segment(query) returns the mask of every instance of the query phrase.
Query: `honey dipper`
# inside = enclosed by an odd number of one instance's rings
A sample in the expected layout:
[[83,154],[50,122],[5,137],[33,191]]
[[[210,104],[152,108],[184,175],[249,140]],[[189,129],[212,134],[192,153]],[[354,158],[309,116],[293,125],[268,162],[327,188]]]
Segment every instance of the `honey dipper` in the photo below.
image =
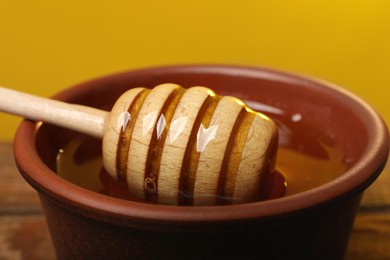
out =
[[254,201],[259,195],[264,178],[274,168],[277,140],[277,129],[273,122],[265,116],[250,109],[239,99],[228,96],[221,97],[206,87],[193,87],[185,89],[175,84],[161,84],[152,89],[142,88],[133,88],[124,93],[117,101],[112,109],[111,113],[94,108],[42,98],[0,87],[0,110],[34,120],[38,120],[77,131],[103,139],[103,161],[106,171],[122,185],[126,186],[132,195],[143,200],[165,204],[215,205],[221,203],[238,203]]

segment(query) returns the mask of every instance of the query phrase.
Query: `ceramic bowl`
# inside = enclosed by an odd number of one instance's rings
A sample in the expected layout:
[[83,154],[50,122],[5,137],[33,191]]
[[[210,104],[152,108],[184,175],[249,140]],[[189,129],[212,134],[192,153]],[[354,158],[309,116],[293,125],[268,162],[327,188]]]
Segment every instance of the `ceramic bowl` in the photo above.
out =
[[54,170],[57,151],[75,134],[70,131],[48,125],[25,121],[20,125],[15,138],[15,158],[21,173],[29,184],[39,193],[58,259],[339,259],[343,258],[354,219],[363,192],[378,176],[385,165],[389,148],[389,136],[387,128],[376,112],[358,97],[337,86],[318,80],[269,69],[248,67],[207,65],[203,66],[168,66],[130,71],[89,81],[70,88],[58,94],[55,98],[69,102],[82,104],[109,110],[116,98],[127,89],[140,86],[153,87],[161,83],[172,82],[187,87],[198,85],[210,87],[222,95],[232,95],[253,103],[261,103],[294,115],[299,114],[304,123],[297,130],[303,138],[308,133],[338,144],[349,167],[341,176],[327,183],[304,192],[276,199],[236,205],[210,206],[175,206],[157,205],[114,198],[81,188],[59,177]]

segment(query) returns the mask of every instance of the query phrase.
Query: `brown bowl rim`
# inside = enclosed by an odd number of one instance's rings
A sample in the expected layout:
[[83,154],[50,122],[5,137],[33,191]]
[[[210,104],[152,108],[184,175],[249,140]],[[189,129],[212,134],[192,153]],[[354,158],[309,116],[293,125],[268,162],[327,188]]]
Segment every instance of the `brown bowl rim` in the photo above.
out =
[[35,147],[35,135],[38,128],[36,123],[28,120],[23,121],[16,132],[14,143],[14,153],[18,167],[25,179],[37,190],[64,207],[88,216],[109,222],[121,222],[125,224],[132,220],[141,223],[170,223],[174,224],[234,221],[249,219],[267,218],[289,214],[312,208],[364,190],[377,178],[386,163],[389,149],[389,137],[387,128],[382,119],[373,108],[360,98],[339,86],[320,80],[268,68],[227,65],[178,65],[174,66],[165,66],[134,70],[118,73],[82,83],[67,89],[53,97],[57,99],[68,99],[76,89],[82,90],[90,88],[95,82],[117,78],[125,77],[129,74],[139,75],[146,74],[173,72],[212,73],[224,74],[237,73],[241,76],[252,77],[266,77],[272,80],[305,82],[314,87],[319,86],[325,88],[334,95],[342,95],[350,101],[348,105],[352,107],[357,106],[364,111],[367,122],[367,130],[369,135],[368,144],[361,159],[343,175],[328,183],[305,192],[277,199],[243,204],[223,206],[194,206],[190,207],[178,206],[156,205],[118,199],[99,194],[76,186],[60,178],[45,165],[40,158]]

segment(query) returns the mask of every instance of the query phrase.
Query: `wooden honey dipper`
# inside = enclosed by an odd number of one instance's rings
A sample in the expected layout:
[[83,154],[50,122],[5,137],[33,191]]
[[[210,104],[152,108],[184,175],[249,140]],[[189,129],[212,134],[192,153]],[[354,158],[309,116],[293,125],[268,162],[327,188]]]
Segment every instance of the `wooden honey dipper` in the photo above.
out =
[[152,89],[140,88],[130,89],[119,98],[112,109],[111,113],[94,108],[42,98],[0,87],[0,111],[18,115],[31,119],[43,121],[103,139],[103,161],[106,171],[120,183],[128,188],[131,195],[144,200],[166,204],[214,205],[221,203],[238,203],[254,201],[259,195],[264,178],[274,168],[277,142],[277,129],[274,123],[265,116],[250,109],[239,99],[227,96],[221,97],[206,87],[194,87],[185,89],[175,84],[161,84]]

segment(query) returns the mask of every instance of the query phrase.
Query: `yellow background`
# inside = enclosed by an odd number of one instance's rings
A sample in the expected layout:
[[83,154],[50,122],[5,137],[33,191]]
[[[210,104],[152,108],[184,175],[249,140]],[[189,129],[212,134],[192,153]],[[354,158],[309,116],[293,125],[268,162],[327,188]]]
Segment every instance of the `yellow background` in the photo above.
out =
[[[282,1],[268,0],[215,1],[209,0],[187,1],[183,0],[145,1],[100,0],[96,1],[69,0],[65,1],[44,0],[24,1],[0,0],[0,85],[44,96],[49,96],[75,83],[106,74],[129,69],[164,64],[199,63],[223,63],[267,66],[315,76],[341,85],[360,96],[373,106],[390,122],[390,1],[328,0],[305,1],[301,0]],[[0,113],[0,140],[11,140],[20,119]]]

